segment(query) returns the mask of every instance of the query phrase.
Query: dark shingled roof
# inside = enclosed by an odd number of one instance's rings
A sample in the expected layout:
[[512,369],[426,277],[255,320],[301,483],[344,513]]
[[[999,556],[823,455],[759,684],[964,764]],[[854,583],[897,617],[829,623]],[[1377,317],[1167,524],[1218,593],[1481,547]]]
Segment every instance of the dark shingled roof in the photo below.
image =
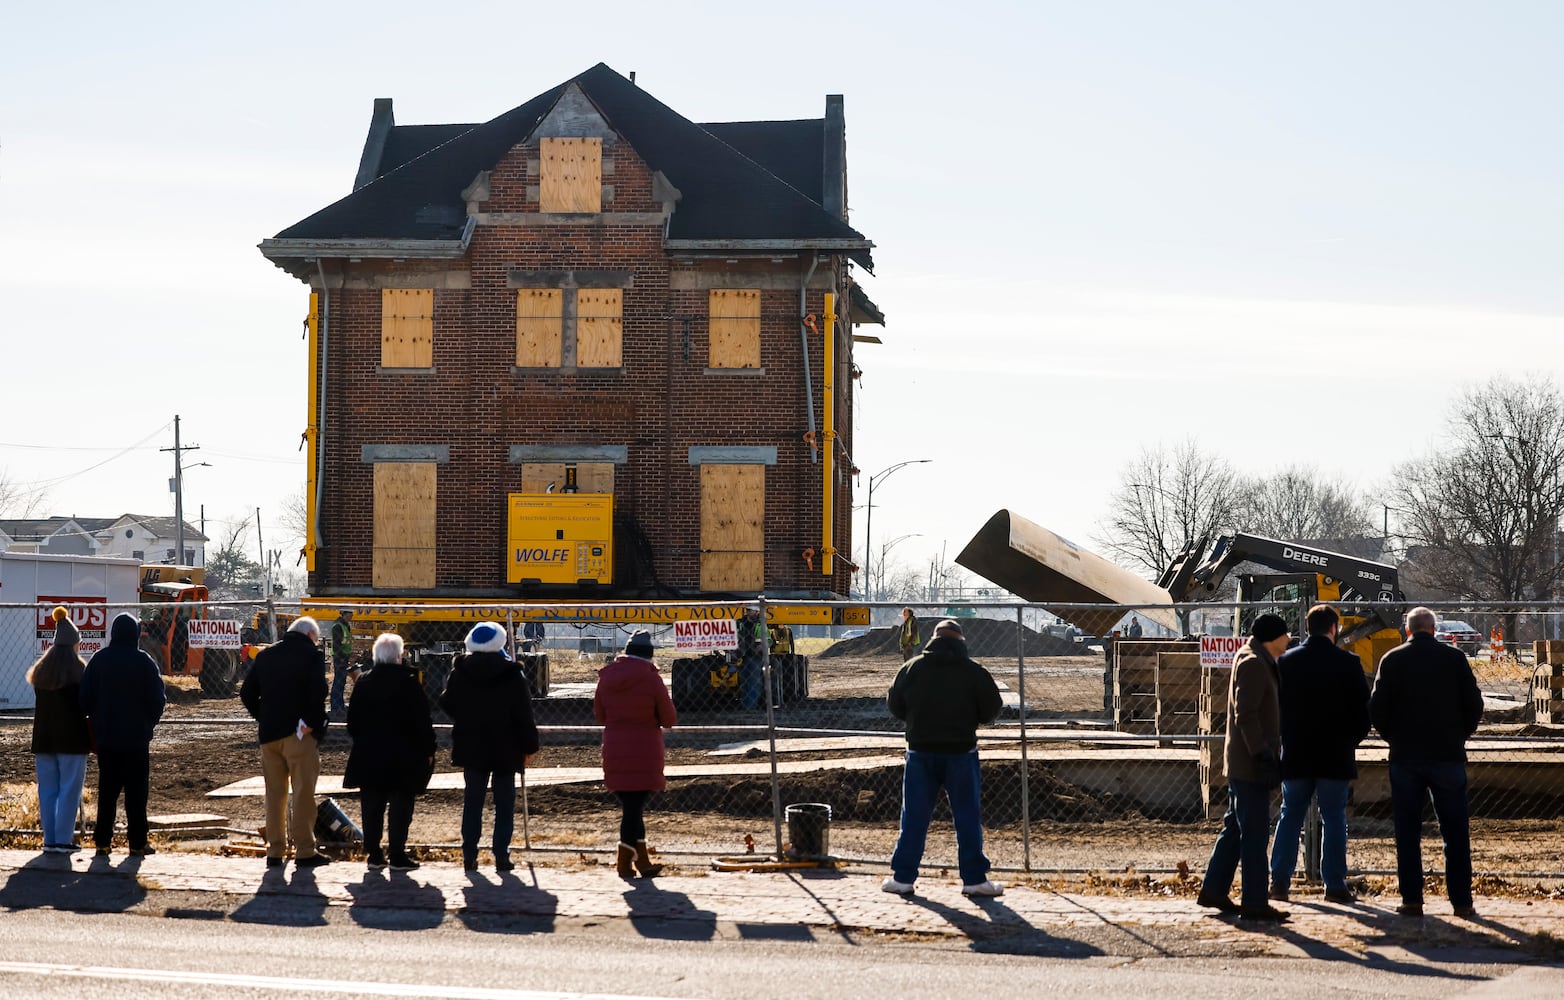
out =
[[816,203],[823,205],[824,119],[809,120],[705,123],[701,127],[759,164]]
[[[786,180],[699,125],[684,118],[602,63],[486,123],[459,132],[340,200],[277,234],[277,240],[460,240],[468,221],[461,193],[481,171],[492,169],[510,149],[528,138],[570,83],[576,83],[609,123],[654,171],[661,171],[680,192],[667,235],[670,240],[775,240],[780,245],[803,240],[847,240],[863,244],[849,251],[864,266],[872,268],[867,239]],[[792,174],[797,165],[782,166],[783,157],[767,152],[774,141],[751,129],[741,140]],[[405,151],[438,137],[432,133],[406,137]],[[818,195],[820,170],[817,166],[814,190]]]
[[395,126],[390,130],[375,176],[381,176],[439,146],[458,135],[475,127],[473,123],[463,124],[448,124]]

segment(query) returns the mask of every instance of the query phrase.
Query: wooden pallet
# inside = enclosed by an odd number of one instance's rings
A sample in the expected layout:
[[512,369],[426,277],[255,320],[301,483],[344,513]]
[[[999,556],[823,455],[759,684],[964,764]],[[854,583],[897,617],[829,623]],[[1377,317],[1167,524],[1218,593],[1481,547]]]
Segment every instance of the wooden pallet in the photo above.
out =
[[1533,644],[1534,662],[1539,665],[1547,664],[1554,665],[1564,665],[1564,640],[1535,640]]

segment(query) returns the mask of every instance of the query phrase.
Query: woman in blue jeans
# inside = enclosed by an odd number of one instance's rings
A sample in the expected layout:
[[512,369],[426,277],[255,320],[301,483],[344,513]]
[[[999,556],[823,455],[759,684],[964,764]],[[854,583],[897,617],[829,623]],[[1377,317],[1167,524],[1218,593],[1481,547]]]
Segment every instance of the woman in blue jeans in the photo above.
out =
[[31,746],[35,759],[40,817],[45,853],[71,853],[78,849],[74,836],[90,744],[88,724],[80,702],[80,682],[85,666],[78,653],[79,633],[64,607],[55,607],[52,617],[56,624],[53,643],[27,672],[26,679],[35,689],[35,707]]

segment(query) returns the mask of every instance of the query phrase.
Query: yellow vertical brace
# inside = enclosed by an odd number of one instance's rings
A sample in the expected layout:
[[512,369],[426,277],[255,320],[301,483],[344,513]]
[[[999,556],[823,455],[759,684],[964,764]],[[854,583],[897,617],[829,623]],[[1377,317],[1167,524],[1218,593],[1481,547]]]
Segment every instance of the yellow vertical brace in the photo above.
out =
[[825,292],[821,328],[823,339],[823,425],[822,442],[824,458],[823,465],[822,528],[821,572],[827,577],[832,576],[835,568],[835,553],[833,531],[834,467],[835,463],[834,388],[835,348],[835,295],[831,292]]
[[309,309],[307,322],[308,344],[308,386],[307,425],[305,433],[307,475],[305,493],[306,512],[305,555],[306,571],[314,571],[317,545],[316,524],[316,491],[319,389],[318,372],[319,365],[318,348],[320,293],[312,292],[309,298]]

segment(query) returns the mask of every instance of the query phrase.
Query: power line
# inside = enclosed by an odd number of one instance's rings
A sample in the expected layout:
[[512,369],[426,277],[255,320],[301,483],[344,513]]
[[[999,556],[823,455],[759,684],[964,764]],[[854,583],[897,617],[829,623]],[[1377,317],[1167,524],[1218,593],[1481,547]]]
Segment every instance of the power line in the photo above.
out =
[[22,488],[45,488],[65,482],[95,470],[114,461],[139,448],[163,433],[171,425],[165,423],[141,440],[120,450],[108,458],[80,470],[57,477],[27,482],[19,482],[12,485]]

